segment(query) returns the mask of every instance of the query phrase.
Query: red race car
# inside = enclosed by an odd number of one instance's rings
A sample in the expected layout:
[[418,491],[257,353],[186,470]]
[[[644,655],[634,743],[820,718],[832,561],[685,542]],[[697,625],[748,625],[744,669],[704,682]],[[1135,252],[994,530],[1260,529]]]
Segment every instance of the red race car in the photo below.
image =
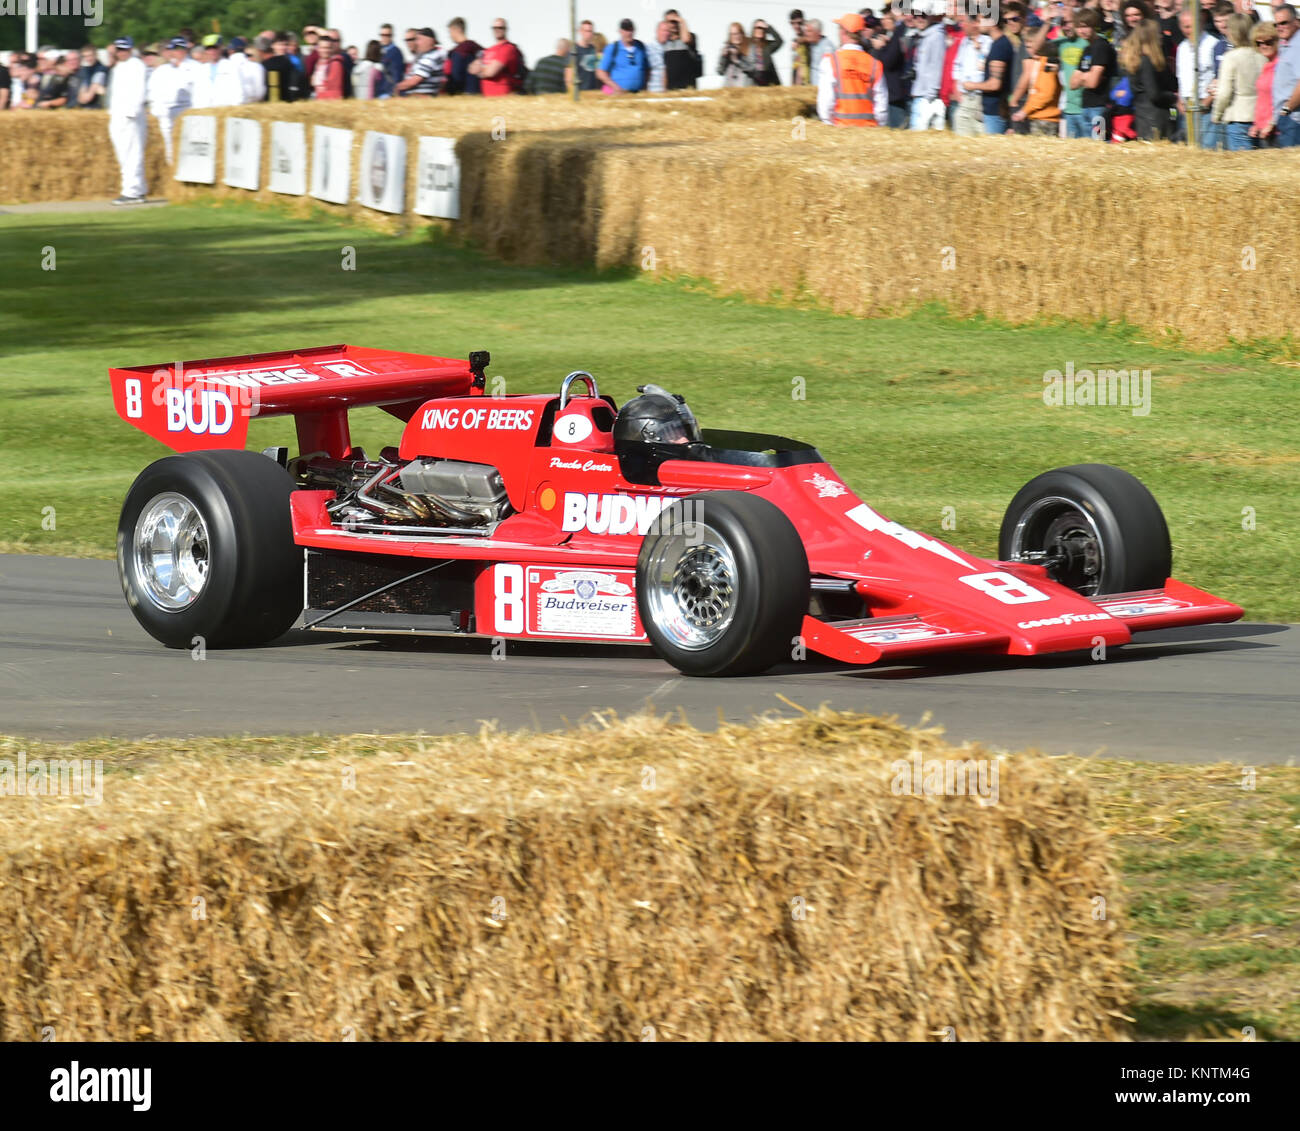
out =
[[[701,430],[683,399],[651,384],[619,409],[582,370],[565,376],[557,395],[486,395],[486,351],[464,361],[348,346],[110,370],[118,415],[177,451],[144,469],[126,497],[118,528],[117,557],[124,593],[138,621],[168,646],[246,647],[273,640],[303,617],[306,628],[373,633],[472,634],[494,638],[647,644],[679,670],[692,676],[755,673],[810,651],[855,665],[957,649],[1023,656],[1122,645],[1138,630],[1236,620],[1241,608],[1169,577],[1172,551],[1163,514],[1147,489],[1129,473],[1102,464],[1076,465],[1038,475],[1014,497],[1002,523],[998,561],[986,560],[888,520],[852,492],[812,446],[776,435]],[[371,457],[350,442],[348,410],[377,405],[405,423],[399,444]],[[251,416],[293,414],[300,454],[244,450]]]

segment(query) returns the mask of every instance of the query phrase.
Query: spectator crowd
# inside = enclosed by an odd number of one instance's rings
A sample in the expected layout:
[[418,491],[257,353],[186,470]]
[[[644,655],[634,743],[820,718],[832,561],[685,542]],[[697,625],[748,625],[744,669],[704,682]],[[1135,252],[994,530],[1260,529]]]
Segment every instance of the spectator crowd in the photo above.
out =
[[[1044,6],[1025,0],[965,7],[959,0],[942,12],[896,4],[878,16],[868,9],[836,19],[838,46],[806,61],[818,84],[818,116],[829,124],[944,130],[966,135],[1020,133],[1119,142],[1150,140],[1196,141],[1201,147],[1239,150],[1300,144],[1300,47],[1295,6],[1274,2],[1266,19],[1252,0],[1169,0],[1123,0],[1052,0]],[[797,10],[790,15],[795,32],[808,24]],[[793,79],[799,81],[805,60],[797,50]],[[738,50],[746,46],[742,28],[733,24]],[[820,28],[796,42],[821,42]],[[1198,41],[1193,50],[1194,17],[1199,19]]]
[[[845,14],[827,25],[791,10],[786,37],[764,19],[731,23],[714,71],[724,87],[816,85],[818,117],[827,124],[983,134],[1026,133],[1094,140],[1188,140],[1210,148],[1246,149],[1300,144],[1300,50],[1295,6],[1275,3],[1268,19],[1253,0],[889,0],[888,6]],[[103,60],[96,48],[16,54],[0,72],[0,110],[104,109],[123,117],[122,103],[141,102],[158,121],[172,161],[172,122],[186,109],[266,101],[405,98],[560,93],[576,88],[610,95],[692,89],[705,74],[706,58],[681,12],[669,8],[643,41],[632,19],[623,19],[611,40],[587,20],[530,68],[502,18],[492,19],[486,47],[470,37],[465,19],[451,19],[442,38],[431,27],[407,28],[398,42],[393,26],[385,23],[365,46],[344,46],[338,29],[266,30],[252,38],[202,36],[185,27],[165,42],[137,47],[127,36],[116,41]],[[792,51],[788,74],[782,77],[774,57],[788,40]],[[1193,4],[1199,4],[1200,34],[1192,48]]]

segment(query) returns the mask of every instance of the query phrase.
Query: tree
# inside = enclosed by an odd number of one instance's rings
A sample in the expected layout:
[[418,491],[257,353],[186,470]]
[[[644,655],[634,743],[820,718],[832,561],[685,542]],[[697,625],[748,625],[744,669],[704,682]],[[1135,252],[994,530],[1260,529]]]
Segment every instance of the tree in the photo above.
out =
[[[192,28],[198,38],[217,30],[227,37],[241,35],[250,40],[265,29],[300,30],[308,24],[322,25],[326,19],[324,0],[270,0],[269,4],[253,0],[196,0],[114,0],[110,2],[83,0],[82,9],[87,15],[45,16],[40,18],[38,38],[41,45],[50,44],[63,49],[77,48],[88,42],[102,48],[118,37],[129,34],[138,45],[170,39],[183,27]],[[21,18],[0,19],[0,50],[19,50],[24,46],[25,22]],[[98,15],[103,22],[88,27],[86,20]]]

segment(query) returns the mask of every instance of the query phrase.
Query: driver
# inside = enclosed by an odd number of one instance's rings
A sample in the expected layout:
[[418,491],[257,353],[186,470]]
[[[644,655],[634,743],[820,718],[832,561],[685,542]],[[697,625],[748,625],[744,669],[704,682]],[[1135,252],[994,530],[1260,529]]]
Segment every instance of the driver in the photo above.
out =
[[704,442],[698,423],[682,396],[673,394],[655,384],[638,386],[639,396],[626,402],[618,412],[613,431],[615,450],[624,478],[631,482],[656,484],[658,465],[670,459],[707,459],[709,448]]

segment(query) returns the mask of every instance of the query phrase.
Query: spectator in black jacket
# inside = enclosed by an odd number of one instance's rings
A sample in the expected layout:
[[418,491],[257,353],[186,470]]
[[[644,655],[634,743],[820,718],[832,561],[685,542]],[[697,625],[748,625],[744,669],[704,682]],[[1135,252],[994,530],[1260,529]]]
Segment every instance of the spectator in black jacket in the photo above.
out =
[[262,60],[262,65],[267,73],[267,82],[268,101],[295,101],[305,96],[302,73],[294,64],[290,54],[291,41],[287,32],[280,31],[275,33],[272,43],[272,54]]
[[449,69],[443,93],[452,94],[481,94],[479,76],[469,73],[469,65],[480,55],[482,48],[478,43],[467,37],[466,24],[463,18],[455,17],[447,25],[448,35],[454,45],[448,52]]
[[104,97],[108,84],[108,69],[99,61],[97,52],[93,46],[87,45],[81,48],[77,102],[78,108],[98,109],[103,108]]
[[664,17],[670,28],[668,41],[663,45],[666,76],[666,90],[695,88],[704,66],[695,46],[695,36],[691,33],[675,10],[670,10]]
[[1175,69],[1177,46],[1184,38],[1178,16],[1178,0],[1155,0],[1156,20],[1160,24],[1162,35],[1162,44],[1170,69]]
[[780,34],[763,19],[754,20],[750,41],[749,56],[752,67],[753,84],[760,86],[777,86],[782,85],[776,70],[774,56],[784,43]]
[[[906,26],[887,8],[880,17],[880,26],[875,30],[871,42],[871,53],[881,64],[887,88],[888,106],[887,125],[892,129],[907,129],[909,117],[911,79],[905,44]],[[881,116],[877,109],[877,122]]]
[[1154,19],[1142,21],[1130,30],[1120,49],[1118,62],[1121,73],[1128,76],[1133,98],[1134,126],[1138,139],[1150,141],[1170,138],[1174,129],[1170,111],[1177,103],[1177,81],[1165,55],[1161,25]]
[[[1025,5],[1017,0],[1012,0],[1003,5],[1004,31],[1012,46],[1012,54],[1004,89],[1012,95],[1008,101],[1009,110],[1014,111],[1020,108],[1014,101],[1014,92],[1018,89],[1025,64],[1032,56],[1029,46],[1029,36],[1041,25],[1041,21],[1032,27],[1028,23]],[[1013,120],[1012,125],[1013,133],[1028,133],[1027,122],[1017,123]]]

